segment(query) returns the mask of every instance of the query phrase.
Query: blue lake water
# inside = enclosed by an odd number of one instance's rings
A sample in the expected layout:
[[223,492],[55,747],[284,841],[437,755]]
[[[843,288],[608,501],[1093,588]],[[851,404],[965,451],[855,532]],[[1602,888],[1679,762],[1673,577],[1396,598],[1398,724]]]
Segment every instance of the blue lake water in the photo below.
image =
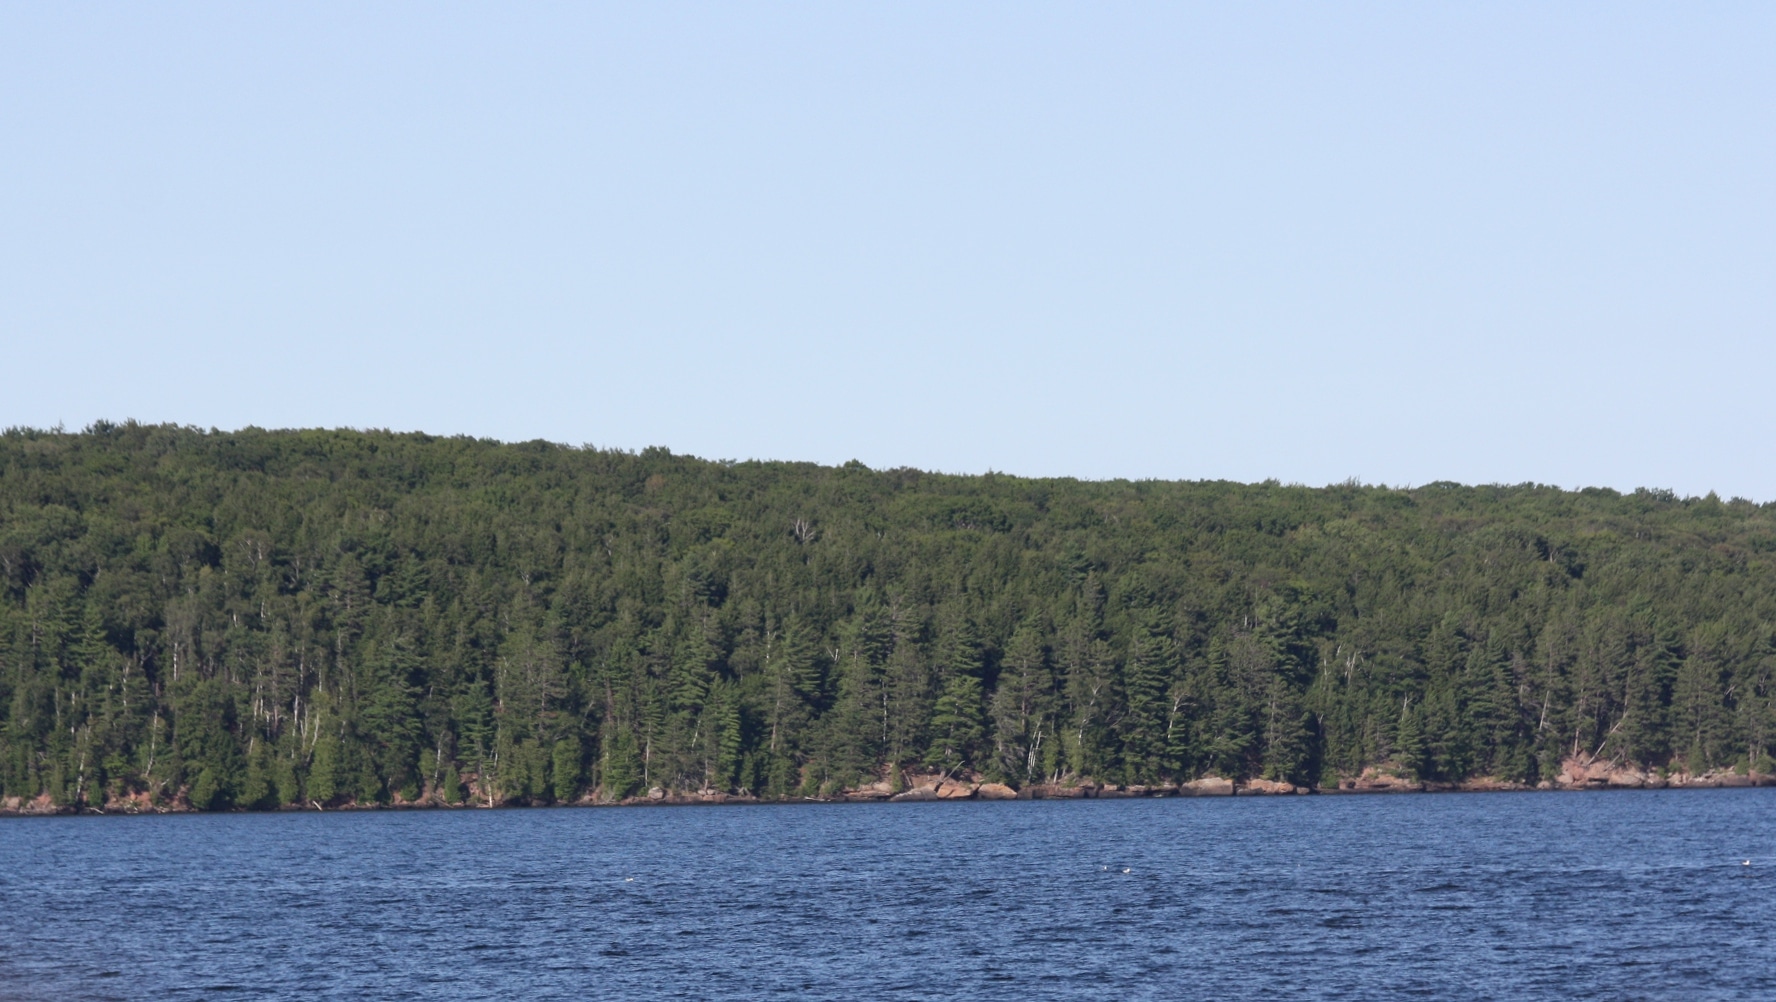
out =
[[1523,999],[1776,999],[1776,789],[1599,793],[1377,796],[0,819],[0,999],[669,999],[1116,999],[1380,998]]

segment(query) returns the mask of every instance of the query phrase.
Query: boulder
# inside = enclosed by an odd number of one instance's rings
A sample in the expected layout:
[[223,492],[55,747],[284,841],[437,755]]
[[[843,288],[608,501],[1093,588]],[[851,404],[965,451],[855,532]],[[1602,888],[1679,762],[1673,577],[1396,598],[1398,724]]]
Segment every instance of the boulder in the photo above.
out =
[[945,781],[937,786],[936,794],[939,799],[947,800],[972,798],[975,794],[976,784],[953,781]]
[[1294,794],[1295,788],[1291,783],[1260,778],[1255,778],[1247,781],[1237,792],[1250,794],[1263,795]]
[[989,782],[981,784],[975,793],[979,798],[985,800],[1009,800],[1017,798],[1018,793],[1007,785]]
[[657,802],[665,799],[666,793],[664,789],[655,785],[649,789],[646,795],[648,799]]
[[1340,781],[1340,789],[1351,792],[1422,792],[1425,786],[1419,781],[1385,772],[1372,766],[1364,770],[1357,778]]
[[844,792],[844,799],[851,801],[875,801],[889,799],[893,794],[893,789],[887,781],[878,781],[873,783],[863,784],[855,788],[849,789]]
[[1181,784],[1179,791],[1181,795],[1194,796],[1227,796],[1235,794],[1235,785],[1232,780],[1220,777],[1209,776]]
[[889,798],[890,802],[903,802],[934,801],[940,799],[935,789],[931,787],[917,787],[893,796]]

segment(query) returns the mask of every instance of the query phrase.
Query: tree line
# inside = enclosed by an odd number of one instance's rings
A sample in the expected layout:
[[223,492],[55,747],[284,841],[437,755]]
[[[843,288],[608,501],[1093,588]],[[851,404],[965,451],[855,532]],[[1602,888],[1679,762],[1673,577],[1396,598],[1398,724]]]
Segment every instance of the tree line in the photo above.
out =
[[914,769],[1003,781],[1157,783],[1212,775],[1325,785],[1373,766],[1429,780],[1550,778],[1568,755],[1607,757],[1649,768],[1768,770],[1776,717],[1776,506],[1650,491],[1432,484],[1416,488],[1016,478],[762,462],[369,431],[213,431],[129,423],[70,432],[12,429],[0,436],[0,796],[91,806],[130,796],[211,809],[422,800],[539,803],[620,799],[651,787],[805,797]]

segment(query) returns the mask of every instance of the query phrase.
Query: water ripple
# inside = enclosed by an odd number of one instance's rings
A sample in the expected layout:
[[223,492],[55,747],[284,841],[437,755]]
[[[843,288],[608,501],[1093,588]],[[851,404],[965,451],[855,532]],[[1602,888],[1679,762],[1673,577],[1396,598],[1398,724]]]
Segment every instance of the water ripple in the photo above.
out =
[[722,809],[556,810],[0,819],[0,999],[511,999],[1133,999],[1422,998],[1439,999],[1748,999],[1776,997],[1773,790],[1572,794],[753,807]]

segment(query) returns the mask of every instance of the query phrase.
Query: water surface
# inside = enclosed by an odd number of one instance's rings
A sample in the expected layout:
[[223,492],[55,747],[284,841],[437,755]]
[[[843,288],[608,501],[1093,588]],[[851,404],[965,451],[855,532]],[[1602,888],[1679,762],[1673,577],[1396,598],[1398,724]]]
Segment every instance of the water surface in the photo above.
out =
[[1776,789],[1707,791],[596,809],[0,819],[0,998],[43,999],[760,999],[1376,999],[1776,999]]

